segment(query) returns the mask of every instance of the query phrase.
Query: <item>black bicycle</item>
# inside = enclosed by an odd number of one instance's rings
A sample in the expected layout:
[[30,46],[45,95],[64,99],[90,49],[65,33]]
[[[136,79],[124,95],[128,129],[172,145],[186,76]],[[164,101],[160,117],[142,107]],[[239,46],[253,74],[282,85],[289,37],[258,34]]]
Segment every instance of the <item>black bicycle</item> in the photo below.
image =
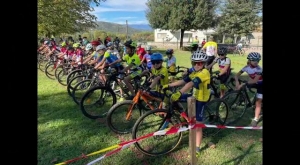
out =
[[[180,102],[171,102],[170,94],[164,90],[164,95],[169,98],[169,104],[168,109],[159,109],[148,111],[141,116],[136,122],[133,127],[132,132],[132,138],[135,139],[149,134],[158,131],[173,127],[179,128],[187,125],[190,120],[181,114],[187,113],[183,108]],[[166,154],[172,152],[180,143],[182,139],[182,132],[173,134],[165,135],[155,135],[141,141],[134,143],[138,150],[144,154],[151,156],[157,156]],[[228,106],[225,100],[219,99],[214,99],[206,104],[204,108],[205,117],[203,123],[207,124],[220,125],[224,125],[226,121],[227,117]],[[205,137],[209,136],[213,136],[217,134],[220,129],[215,128],[209,129],[204,128],[203,131]],[[220,115],[221,111],[225,112],[225,116]],[[223,109],[219,110],[220,105],[224,105]]]
[[[238,122],[244,115],[246,111],[246,109],[251,108],[255,109],[256,96],[256,92],[251,89],[255,87],[255,85],[252,85],[248,86],[244,85],[240,90],[235,90],[230,92],[226,94],[225,95],[223,98],[227,102],[229,107],[227,123],[225,124],[230,125],[232,125]],[[242,83],[246,83],[247,81],[238,79]],[[231,82],[235,81],[232,77]],[[254,95],[252,99],[250,98],[252,94],[253,95]]]

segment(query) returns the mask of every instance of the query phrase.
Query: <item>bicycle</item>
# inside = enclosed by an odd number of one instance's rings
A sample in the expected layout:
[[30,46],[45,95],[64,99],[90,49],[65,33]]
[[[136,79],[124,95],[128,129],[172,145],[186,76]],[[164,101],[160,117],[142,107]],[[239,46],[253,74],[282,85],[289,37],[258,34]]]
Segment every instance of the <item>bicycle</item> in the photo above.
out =
[[[224,95],[223,99],[227,102],[230,109],[228,113],[228,119],[226,124],[229,125],[235,124],[236,123],[243,117],[245,113],[247,108],[253,108],[255,109],[256,96],[256,92],[255,92],[250,88],[253,88],[253,86],[246,87],[248,86],[244,85],[240,90],[235,90],[228,93]],[[249,93],[255,94],[252,100],[250,98]],[[240,82],[242,83],[246,83],[247,81],[239,79]],[[232,77],[231,82],[235,81]]]
[[[141,116],[136,122],[133,127],[132,132],[132,138],[135,139],[142,136],[158,131],[173,127],[179,128],[188,124],[186,123],[191,123],[191,120],[184,115],[185,113],[182,112],[181,107],[176,101],[172,103],[170,97],[171,95],[164,90],[163,89],[165,97],[168,97],[169,103],[168,109],[159,109],[148,111]],[[172,152],[180,143],[182,139],[182,132],[166,135],[156,135],[135,143],[134,144],[137,149],[144,154],[151,156],[158,156],[166,154]],[[228,115],[222,116],[219,113],[219,108],[220,104],[224,104],[226,109],[221,110],[228,112],[228,106],[225,100],[221,99],[214,99],[206,104],[204,108],[205,116],[203,123],[208,124],[224,125],[226,121]],[[204,127],[203,131],[204,137],[216,135],[220,129],[205,129]],[[181,121],[179,116],[181,116],[183,121]],[[164,114],[164,116],[156,114]],[[162,147],[162,149],[158,149],[158,147]]]
[[[163,104],[163,99],[152,96],[147,92],[143,91],[152,83],[145,83],[138,89],[136,94],[133,100],[125,100],[121,102],[117,103],[110,108],[107,115],[107,124],[112,131],[119,134],[125,134],[130,133],[133,126],[133,125],[139,117],[143,114],[143,110],[153,110],[158,108],[161,109]],[[154,76],[150,76],[148,80],[152,78]],[[122,108],[124,105],[124,109]],[[142,104],[145,103],[146,105]]]
[[[116,94],[121,95],[119,90],[117,89],[116,85],[120,87],[122,89],[123,93],[129,96],[129,91],[123,81],[123,76],[121,75],[126,75],[126,73],[120,73],[113,69],[112,70],[111,68],[110,73],[107,74],[108,78],[104,85],[101,85],[95,86],[86,91],[82,97],[80,103],[80,108],[83,114],[87,117],[91,119],[103,118],[106,117],[108,107],[111,107],[116,104],[117,99]],[[134,88],[136,92],[140,84],[141,78],[142,77],[136,77],[132,80],[133,84],[133,88]],[[103,105],[108,102],[111,104],[109,106],[105,106]],[[95,107],[96,108],[90,110],[94,105]],[[111,98],[111,101],[106,99]]]

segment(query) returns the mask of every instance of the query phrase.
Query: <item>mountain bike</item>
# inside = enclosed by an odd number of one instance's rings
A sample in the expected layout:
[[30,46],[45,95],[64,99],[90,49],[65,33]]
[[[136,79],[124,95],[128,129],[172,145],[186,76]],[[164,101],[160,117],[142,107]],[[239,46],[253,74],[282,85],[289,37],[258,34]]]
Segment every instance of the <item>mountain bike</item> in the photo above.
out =
[[[148,111],[141,116],[136,122],[132,130],[132,138],[135,139],[153,133],[157,131],[164,130],[173,127],[179,128],[185,126],[192,121],[188,118],[187,118],[181,106],[176,102],[171,102],[170,98],[171,94],[166,91],[168,90],[163,90],[165,97],[168,97],[169,105],[167,109],[159,109]],[[172,152],[180,143],[182,139],[182,132],[166,135],[155,135],[134,143],[135,147],[144,154],[151,156],[158,156],[166,154]],[[221,110],[227,114],[228,108],[227,102],[222,99],[215,99],[210,101],[205,105],[204,110],[205,115],[203,123],[206,124],[224,125],[227,119],[227,115],[223,116],[219,115]],[[204,137],[216,135],[219,131],[219,129],[215,128],[210,129],[205,127],[203,130]],[[223,109],[219,110],[221,104],[225,105]],[[164,115],[157,115],[162,114]],[[180,116],[182,119],[181,121]]]

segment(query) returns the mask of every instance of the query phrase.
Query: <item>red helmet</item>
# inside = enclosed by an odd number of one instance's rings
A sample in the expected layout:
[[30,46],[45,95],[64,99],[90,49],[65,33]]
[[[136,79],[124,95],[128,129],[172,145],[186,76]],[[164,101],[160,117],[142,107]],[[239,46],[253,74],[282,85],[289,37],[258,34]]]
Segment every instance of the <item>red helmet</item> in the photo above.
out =
[[100,45],[100,42],[96,40],[95,40],[90,43],[94,46],[96,46]]

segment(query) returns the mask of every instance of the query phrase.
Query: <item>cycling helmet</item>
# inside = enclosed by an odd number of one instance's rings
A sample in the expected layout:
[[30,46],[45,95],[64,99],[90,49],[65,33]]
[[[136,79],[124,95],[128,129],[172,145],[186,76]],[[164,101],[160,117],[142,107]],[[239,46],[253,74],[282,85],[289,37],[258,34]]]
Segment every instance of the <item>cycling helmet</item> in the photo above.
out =
[[196,51],[198,48],[198,44],[193,43],[191,46],[190,46],[192,51]]
[[80,45],[80,43],[74,43],[73,46],[74,48],[78,48]]
[[250,52],[247,57],[248,60],[261,60],[261,56],[260,53],[256,52]]
[[169,55],[170,55],[174,53],[173,49],[167,49],[166,54]]
[[92,46],[96,46],[100,45],[100,42],[96,40],[95,40],[91,42]]
[[208,59],[208,57],[205,52],[201,51],[194,51],[191,57],[191,61],[201,61],[206,62]]
[[159,53],[153,53],[151,56],[151,61],[163,61],[163,55]]
[[146,48],[146,51],[151,51],[151,46],[148,45]]
[[107,48],[106,47],[105,45],[99,45],[96,47],[96,51],[102,50]]
[[129,47],[135,49],[137,47],[137,43],[131,40],[129,40],[125,42],[124,45],[124,46]]
[[107,47],[109,47],[113,46],[113,43],[112,42],[108,42],[107,45]]
[[225,47],[220,47],[218,50],[218,54],[221,55],[226,55],[227,53],[227,48]]
[[85,47],[86,52],[87,51],[92,49],[93,47],[91,43],[88,43]]
[[63,47],[64,46],[66,46],[66,42],[62,42],[60,45]]
[[85,46],[90,42],[86,40],[84,40],[82,44]]

